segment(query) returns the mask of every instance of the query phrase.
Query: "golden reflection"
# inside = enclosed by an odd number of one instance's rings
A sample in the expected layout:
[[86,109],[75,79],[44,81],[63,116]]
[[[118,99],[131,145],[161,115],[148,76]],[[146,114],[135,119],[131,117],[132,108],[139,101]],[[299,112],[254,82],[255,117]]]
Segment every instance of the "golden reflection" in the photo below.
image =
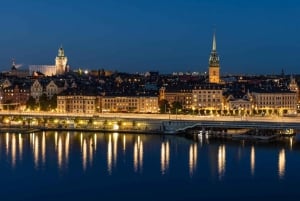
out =
[[58,137],[58,133],[56,131],[55,133],[55,150],[57,150]]
[[126,135],[123,135],[123,151],[125,154],[126,150]]
[[169,168],[170,153],[169,146],[169,142],[162,142],[161,147],[161,173],[163,174],[167,173],[166,172]]
[[45,164],[46,160],[46,141],[45,132],[43,132],[42,137],[42,160],[43,166]]
[[82,153],[82,160],[83,170],[85,171],[86,170],[87,162],[87,146],[86,139],[83,140]]
[[80,133],[80,146],[82,149],[83,141],[83,133]]
[[39,164],[39,139],[37,134],[36,137],[33,133],[33,137],[34,143],[33,145],[34,149],[34,160],[35,168],[38,168]]
[[22,136],[20,133],[18,136],[18,142],[19,148],[18,146],[19,153],[19,157],[20,161],[22,161],[23,151],[23,143]]
[[58,168],[61,169],[62,169],[63,155],[62,141],[61,136],[59,136],[58,141],[57,150],[58,164]]
[[14,134],[12,137],[11,155],[12,160],[11,164],[12,162],[12,166],[14,169],[16,162],[16,146],[17,148],[16,143],[16,137]]
[[94,142],[93,146],[95,151],[97,150],[97,134],[94,134]]
[[140,172],[142,171],[143,163],[143,143],[140,139],[140,137],[139,135],[136,142],[135,140],[134,147],[134,171],[137,172],[139,171]]
[[190,176],[192,176],[196,169],[197,163],[197,153],[198,155],[197,148],[198,150],[197,145],[195,142],[194,144],[192,144],[190,145],[189,154],[189,170]]
[[279,153],[278,164],[278,169],[279,177],[280,179],[284,178],[285,172],[285,166],[286,162],[285,151],[283,148]]
[[90,166],[92,166],[93,160],[93,138],[90,138],[89,141],[89,148],[88,146],[89,150],[89,158]]
[[290,137],[289,142],[291,151],[293,147],[293,140],[294,142],[293,137]]
[[65,141],[65,161],[68,167],[69,156],[69,152],[70,140],[70,134],[68,131]]
[[6,145],[5,143],[6,150],[6,154],[8,157],[9,151],[9,136],[10,138],[9,133],[6,133],[5,138]]
[[109,136],[108,143],[107,150],[108,148],[107,153],[107,165],[108,173],[111,174],[112,172],[112,139],[110,134]]
[[113,133],[113,154],[114,166],[116,166],[117,158],[117,148],[118,138],[119,134],[117,133]]
[[251,164],[251,174],[254,175],[255,171],[255,149],[253,145],[251,148],[250,162]]
[[226,152],[225,145],[220,145],[218,149],[218,167],[219,179],[223,179],[221,178],[223,177],[225,173],[226,161]]

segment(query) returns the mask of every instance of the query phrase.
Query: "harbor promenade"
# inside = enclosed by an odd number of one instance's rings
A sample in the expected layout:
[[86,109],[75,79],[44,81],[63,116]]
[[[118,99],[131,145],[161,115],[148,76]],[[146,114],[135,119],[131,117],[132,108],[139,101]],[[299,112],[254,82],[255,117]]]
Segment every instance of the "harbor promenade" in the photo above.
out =
[[105,113],[83,114],[44,112],[30,112],[8,111],[1,111],[0,114],[1,120],[0,124],[2,132],[6,129],[13,128],[13,129],[20,128],[29,130],[30,129],[39,129],[46,130],[52,129],[101,131],[136,132],[174,134],[195,128],[210,128],[233,129],[247,128],[252,129],[277,129],[281,130],[286,129],[300,129],[300,117],[295,116],[293,117],[271,116],[264,117],[260,116],[210,116],[188,115],[164,114],[147,114],[125,113]]

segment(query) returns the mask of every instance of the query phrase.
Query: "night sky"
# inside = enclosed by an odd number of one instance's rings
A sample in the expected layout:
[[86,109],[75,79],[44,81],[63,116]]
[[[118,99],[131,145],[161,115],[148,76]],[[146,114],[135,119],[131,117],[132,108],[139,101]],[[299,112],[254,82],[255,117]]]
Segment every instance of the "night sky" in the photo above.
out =
[[62,0],[1,0],[0,7],[0,71],[10,69],[12,57],[16,59],[16,63],[23,65],[19,68],[26,68],[31,64],[44,64],[53,65],[58,49],[62,44],[72,69],[97,69],[101,68],[129,73],[151,71],[157,71],[164,73],[194,71],[207,72],[209,54],[211,50],[213,33],[216,28],[217,45],[222,73],[280,74],[282,69],[288,74],[300,74],[300,0],[250,0],[154,0],[78,0],[74,1]]

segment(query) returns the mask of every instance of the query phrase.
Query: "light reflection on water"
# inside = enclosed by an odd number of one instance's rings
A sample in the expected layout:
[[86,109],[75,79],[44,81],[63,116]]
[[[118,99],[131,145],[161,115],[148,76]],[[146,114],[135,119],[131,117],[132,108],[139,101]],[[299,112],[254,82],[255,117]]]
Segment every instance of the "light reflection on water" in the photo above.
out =
[[[2,189],[8,188],[14,177],[18,182],[12,184],[11,189],[20,189],[35,184],[39,187],[41,182],[45,185],[49,182],[48,188],[52,189],[63,179],[73,189],[77,197],[82,194],[76,194],[78,185],[85,189],[92,189],[84,195],[100,192],[105,195],[113,196],[108,193],[107,186],[118,186],[133,194],[132,188],[148,187],[151,183],[151,190],[156,190],[157,194],[164,190],[172,192],[168,194],[169,200],[184,199],[179,195],[184,195],[188,190],[180,190],[188,185],[189,192],[194,192],[195,200],[207,192],[215,196],[223,196],[225,190],[220,193],[214,193],[220,189],[227,189],[228,195],[233,188],[240,188],[241,183],[236,181],[242,181],[242,185],[247,184],[243,189],[251,189],[258,191],[264,185],[274,189],[283,189],[282,182],[286,182],[286,186],[299,182],[300,156],[300,143],[293,138],[287,138],[280,143],[260,143],[222,141],[197,137],[196,141],[177,136],[169,136],[109,133],[46,132],[42,133],[20,134],[0,134],[0,173],[2,185]],[[31,175],[26,178],[32,182],[23,181],[24,175]],[[291,187],[279,192],[290,192]],[[206,190],[199,194],[198,192],[201,188]],[[292,191],[295,195],[299,190]],[[64,183],[59,187],[64,189]],[[213,184],[210,189],[209,184]],[[242,193],[247,194],[247,190]],[[16,200],[24,199],[20,197]]]
[[[70,166],[69,159],[70,155],[73,155],[77,145],[76,141],[79,141],[81,153],[82,170],[85,171],[89,168],[93,167],[94,160],[97,159],[98,155],[106,151],[107,172],[110,176],[118,166],[118,162],[121,160],[129,162],[131,157],[127,154],[133,153],[132,164],[133,162],[133,172],[142,173],[144,164],[145,156],[151,156],[157,152],[151,153],[154,150],[145,149],[145,145],[150,146],[152,142],[148,140],[146,145],[143,139],[147,139],[147,136],[134,135],[118,134],[119,133],[108,134],[66,133],[33,133],[28,135],[16,134],[5,134],[0,136],[0,143],[1,149],[5,152],[7,161],[10,161],[11,168],[15,168],[18,164],[22,162],[25,153],[32,152],[33,166],[36,169],[46,165],[48,159],[56,155],[57,167],[60,170],[66,169]],[[258,154],[256,145],[245,146],[245,142],[229,147],[237,154],[228,155],[226,143],[216,143],[210,145],[201,139],[200,142],[189,141],[189,146],[182,150],[180,154],[187,158],[188,164],[187,163],[189,177],[193,177],[198,167],[199,154],[202,157],[209,157],[211,162],[216,159],[218,179],[222,180],[226,175],[226,171],[231,164],[228,165],[227,158],[231,158],[235,155],[239,156],[235,160],[239,161],[246,157],[249,157],[250,165],[251,175],[255,177],[257,162],[256,162]],[[169,140],[161,140],[154,142],[160,145],[160,159],[152,157],[151,163],[160,163],[160,173],[163,175],[169,171],[171,165],[170,157],[172,150],[177,149],[178,143],[174,147],[170,140],[176,141],[180,141],[179,137],[170,137]],[[292,151],[295,143],[295,139],[289,138],[287,145],[287,149],[283,146],[278,150],[275,146],[274,151],[277,149],[278,157],[277,171],[279,179],[284,179],[286,174],[286,167],[288,162],[286,156],[286,150]],[[205,164],[210,166],[211,171],[215,171],[214,161],[210,164]],[[178,163],[176,160],[176,154],[173,158],[174,165]],[[54,141],[53,149],[51,149],[51,145]],[[25,160],[30,160],[27,155]],[[242,154],[247,151],[249,154]],[[99,143],[102,146],[98,147]]]

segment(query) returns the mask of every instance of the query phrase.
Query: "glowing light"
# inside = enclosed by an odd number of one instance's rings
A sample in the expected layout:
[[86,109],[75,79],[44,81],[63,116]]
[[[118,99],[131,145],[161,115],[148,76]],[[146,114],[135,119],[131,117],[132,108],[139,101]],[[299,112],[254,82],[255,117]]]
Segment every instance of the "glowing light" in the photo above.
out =
[[113,130],[119,130],[119,125],[115,124],[113,126]]

